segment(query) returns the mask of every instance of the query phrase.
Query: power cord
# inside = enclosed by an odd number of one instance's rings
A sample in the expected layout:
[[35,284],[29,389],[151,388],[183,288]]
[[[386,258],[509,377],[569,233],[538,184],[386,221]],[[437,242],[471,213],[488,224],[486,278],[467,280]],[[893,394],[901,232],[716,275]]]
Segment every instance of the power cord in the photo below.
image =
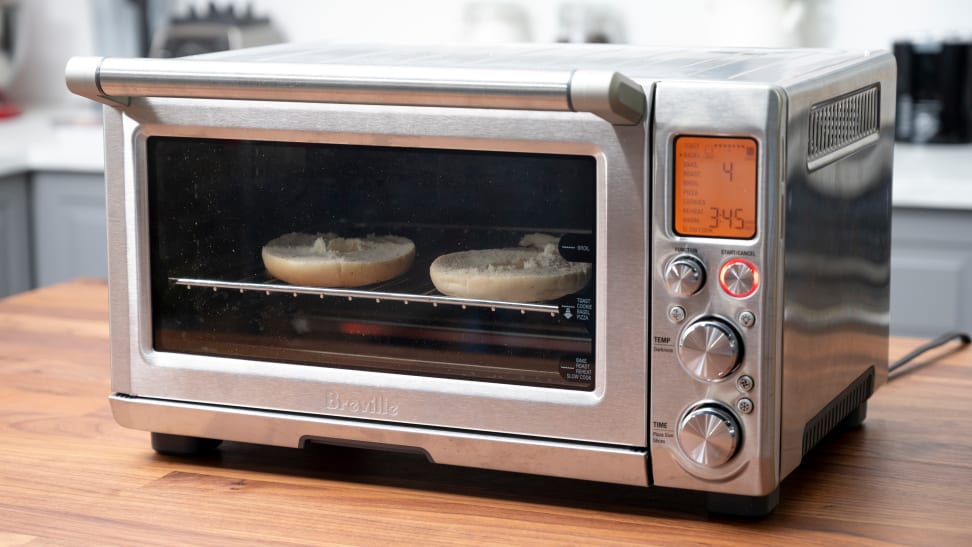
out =
[[[912,361],[921,355],[931,350],[946,344],[951,341],[958,339],[963,346],[971,343],[972,339],[968,334],[960,332],[949,332],[917,348],[903,357],[890,364],[888,370],[889,373],[898,369]],[[892,379],[889,375],[889,379]]]

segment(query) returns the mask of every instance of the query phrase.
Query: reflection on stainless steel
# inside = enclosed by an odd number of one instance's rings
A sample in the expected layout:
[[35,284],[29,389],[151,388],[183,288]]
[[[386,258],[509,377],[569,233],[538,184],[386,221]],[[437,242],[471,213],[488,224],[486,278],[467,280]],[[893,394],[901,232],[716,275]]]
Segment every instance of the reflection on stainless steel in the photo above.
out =
[[[781,427],[781,473],[783,477],[798,465],[804,455],[803,436],[808,422],[828,405],[834,397],[872,367],[875,371],[874,389],[886,381],[889,317],[892,154],[893,150],[895,102],[893,60],[886,59],[871,70],[836,79],[821,79],[790,94],[789,125],[797,130],[787,144],[785,236],[783,324],[783,358],[782,395],[784,402]],[[878,99],[877,144],[858,149],[836,161],[809,171],[810,148],[807,142],[813,107],[856,90],[873,88],[874,82],[880,82]]]
[[[787,264],[797,272],[810,272],[814,275],[829,279],[856,279],[868,285],[880,285],[888,282],[890,271],[887,264],[882,261],[876,261],[866,256],[847,256],[834,260],[820,261],[818,256],[812,255],[802,255],[798,253],[790,253],[787,259]],[[857,237],[854,233],[845,237]],[[877,231],[870,230],[874,236]]]
[[837,326],[874,325],[878,327],[889,322],[890,314],[888,310],[879,307],[869,310],[863,307],[868,304],[874,305],[873,301],[864,302],[860,301],[835,302],[822,306],[819,301],[813,301],[814,307],[805,307],[792,301],[785,311],[791,323],[798,324],[800,328],[808,332],[832,330]]

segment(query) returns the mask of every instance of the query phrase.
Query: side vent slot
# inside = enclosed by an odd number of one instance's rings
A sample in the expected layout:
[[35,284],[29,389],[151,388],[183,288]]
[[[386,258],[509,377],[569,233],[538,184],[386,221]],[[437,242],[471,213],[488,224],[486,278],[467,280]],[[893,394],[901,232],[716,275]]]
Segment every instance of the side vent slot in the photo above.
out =
[[880,113],[879,109],[880,97],[879,85],[875,85],[811,106],[809,121],[808,154],[808,167],[811,171],[840,159],[878,140]]
[[871,367],[853,382],[826,407],[805,425],[804,429],[802,451],[804,456],[815,446],[863,404],[868,400],[874,389],[874,368]]

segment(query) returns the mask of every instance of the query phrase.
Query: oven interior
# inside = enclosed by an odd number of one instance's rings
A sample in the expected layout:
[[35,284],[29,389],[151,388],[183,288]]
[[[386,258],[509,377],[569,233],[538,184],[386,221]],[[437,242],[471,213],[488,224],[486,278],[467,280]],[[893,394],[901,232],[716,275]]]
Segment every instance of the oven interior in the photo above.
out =
[[[248,359],[262,362],[345,368],[580,390],[594,390],[594,310],[596,159],[590,156],[288,142],[276,142],[155,136],[146,140],[153,347],[159,351]],[[591,263],[591,277],[583,289],[552,301],[526,302],[449,297],[438,292],[429,277],[430,262],[442,254],[466,250],[516,247],[524,234],[541,233],[559,237],[561,254],[570,261]],[[347,238],[389,234],[411,238],[416,248],[414,263],[404,274],[384,282],[360,287],[317,287],[288,284],[267,274],[260,250],[270,240],[291,232],[334,233]]]

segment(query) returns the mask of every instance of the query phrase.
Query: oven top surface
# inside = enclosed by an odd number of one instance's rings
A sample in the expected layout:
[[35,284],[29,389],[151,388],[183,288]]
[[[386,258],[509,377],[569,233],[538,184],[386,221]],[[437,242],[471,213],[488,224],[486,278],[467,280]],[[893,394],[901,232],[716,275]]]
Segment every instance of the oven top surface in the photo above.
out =
[[633,78],[659,79],[726,80],[770,83],[801,79],[812,73],[835,70],[865,60],[872,52],[818,49],[720,48],[716,49],[660,48],[596,44],[515,44],[493,45],[463,44],[437,45],[286,44],[216,53],[187,58],[192,59],[262,64],[267,63],[304,65],[313,64],[329,64],[371,66],[408,66],[446,68],[577,70],[614,70]]

